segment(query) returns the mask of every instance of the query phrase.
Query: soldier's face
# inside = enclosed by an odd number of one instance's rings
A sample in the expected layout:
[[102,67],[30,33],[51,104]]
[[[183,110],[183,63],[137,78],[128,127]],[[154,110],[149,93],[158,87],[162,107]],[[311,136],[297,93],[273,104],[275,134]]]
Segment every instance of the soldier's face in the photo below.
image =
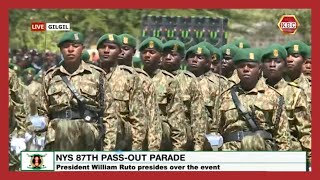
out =
[[294,53],[296,54],[291,54],[286,58],[287,64],[287,68],[288,72],[301,72],[303,63],[304,63],[304,59],[300,54]]
[[212,72],[217,73],[219,73],[220,69],[219,63],[220,64],[218,60],[213,60],[215,61],[212,61],[210,68]]
[[228,56],[224,56],[221,63],[221,67],[220,67],[223,74],[226,74],[230,72],[230,71],[234,71],[235,67],[234,63],[233,62],[232,57]]
[[181,61],[182,57],[179,52],[173,51],[166,51],[163,53],[162,60],[162,65],[163,69],[170,71],[171,70],[177,70],[180,66]]
[[285,66],[285,61],[283,59],[275,58],[269,58],[264,60],[263,59],[262,69],[264,77],[270,79],[277,78],[281,78],[285,70],[286,64]]
[[148,48],[144,50],[143,51],[141,55],[141,59],[143,62],[144,66],[148,68],[149,67],[156,66],[154,65],[159,65],[160,63],[161,53],[154,49],[150,49]]
[[118,56],[119,55],[121,51],[119,46],[113,43],[107,42],[103,42],[105,43],[101,43],[98,47],[98,49],[100,60],[100,61],[105,62],[115,62],[117,60]]
[[188,70],[190,70],[192,72],[197,71],[201,71],[206,69],[209,65],[209,60],[206,59],[205,56],[201,55],[191,54],[189,56],[188,54],[187,61],[187,66]]
[[311,59],[307,59],[303,65],[302,68],[303,73],[306,75],[310,76],[311,74]]
[[129,61],[131,61],[133,56],[134,56],[136,50],[133,48],[129,46],[125,45],[124,44],[121,48],[121,52],[118,57],[118,60]]
[[78,43],[68,42],[66,42],[62,44],[60,48],[61,53],[63,56],[65,62],[73,62],[80,61],[81,54],[83,50],[83,45]]
[[261,68],[260,64],[255,62],[250,62],[245,61],[237,63],[236,67],[239,79],[243,82],[252,83],[256,83],[260,76],[261,72]]

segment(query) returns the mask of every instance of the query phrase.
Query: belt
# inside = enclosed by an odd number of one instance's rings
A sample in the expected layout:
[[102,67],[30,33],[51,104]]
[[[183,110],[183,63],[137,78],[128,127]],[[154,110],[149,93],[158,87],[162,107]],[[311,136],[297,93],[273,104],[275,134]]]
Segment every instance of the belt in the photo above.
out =
[[61,110],[63,111],[59,111],[51,113],[50,116],[51,119],[67,119],[72,120],[79,119],[83,119],[87,121],[91,121],[93,119],[98,119],[96,118],[98,117],[89,111],[85,111],[85,113],[80,113],[79,111],[67,110]]
[[223,141],[225,142],[236,141],[240,142],[245,136],[254,135],[260,135],[262,138],[272,140],[272,134],[271,134],[268,132],[264,130],[258,130],[254,132],[248,131],[238,131],[223,135]]

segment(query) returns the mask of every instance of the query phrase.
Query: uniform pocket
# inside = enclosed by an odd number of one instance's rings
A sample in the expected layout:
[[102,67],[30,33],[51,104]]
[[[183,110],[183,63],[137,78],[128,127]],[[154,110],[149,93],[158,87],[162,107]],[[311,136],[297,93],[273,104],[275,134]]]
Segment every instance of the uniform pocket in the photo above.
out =
[[117,103],[118,109],[120,113],[128,113],[129,111],[129,93],[127,92],[121,91],[123,92],[119,91],[115,91],[114,93],[113,91],[113,96]]

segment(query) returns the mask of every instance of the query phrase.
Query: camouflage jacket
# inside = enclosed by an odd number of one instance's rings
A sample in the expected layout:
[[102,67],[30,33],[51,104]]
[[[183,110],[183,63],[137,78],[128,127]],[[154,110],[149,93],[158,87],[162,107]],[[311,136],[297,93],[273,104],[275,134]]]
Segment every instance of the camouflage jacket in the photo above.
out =
[[301,74],[300,77],[292,81],[288,76],[285,76],[284,79],[288,82],[289,82],[293,83],[302,88],[305,92],[307,96],[308,106],[308,107],[311,113],[312,108],[311,110],[311,99],[312,101],[311,94],[311,83],[310,85],[309,81],[305,75]]
[[190,126],[192,134],[192,139],[194,146],[195,151],[203,150],[205,139],[205,135],[207,127],[207,116],[204,115],[205,107],[199,83],[197,80],[195,75],[188,71],[177,71],[172,73],[176,76],[176,78],[180,85],[182,92],[182,99],[184,104],[184,108],[186,117],[186,126]]
[[37,104],[39,103],[38,96],[41,89],[42,84],[36,81],[33,81],[27,86],[30,97],[30,114],[33,115],[37,114],[37,110],[36,110],[38,105]]
[[[279,150],[290,150],[291,146],[291,141],[290,137],[288,120],[285,109],[285,105],[279,108],[279,99],[281,94],[271,87],[265,84],[264,80],[259,80],[255,88],[247,92],[243,90],[238,86],[236,93],[240,101],[243,106],[247,111],[251,110],[250,106],[255,108],[254,114],[255,112],[256,121],[262,129],[272,133],[274,141],[277,145]],[[250,131],[250,127],[248,126],[246,121],[238,111],[232,99],[231,92],[231,88],[222,93],[220,97],[221,99],[221,103],[218,108],[217,113],[217,117],[214,121],[213,126],[213,133],[215,134],[226,135],[233,132],[240,131]],[[240,150],[240,142],[232,141],[223,143],[222,150]],[[281,113],[277,119],[277,116],[279,109]]]
[[118,66],[111,68],[111,72],[107,74],[107,80],[111,86],[113,97],[115,101],[117,106],[117,110],[120,114],[121,120],[129,122],[131,124],[132,140],[132,150],[142,150],[142,145],[146,135],[146,129],[147,125],[146,116],[146,111],[144,107],[145,102],[140,80],[134,69],[130,67],[122,65],[118,65]]
[[234,71],[231,77],[229,78],[227,78],[229,82],[229,87],[233,86],[234,85],[239,83],[240,81],[239,76],[238,78],[237,70],[234,70]]
[[[100,99],[99,84],[100,84],[99,80],[100,76],[106,76],[103,70],[93,65],[91,65],[82,61],[78,69],[70,75],[63,66],[52,67],[45,73],[41,91],[39,97],[40,100],[38,110],[39,116],[45,116],[47,121],[48,128],[46,137],[47,143],[51,142],[55,140],[54,125],[50,116],[51,115],[60,111],[72,109],[78,109],[77,99],[76,101],[73,94],[63,81],[60,75],[66,75],[70,82],[86,100],[86,105],[92,109],[100,110],[99,99]],[[103,111],[103,122],[106,128],[104,143],[104,150],[114,150],[116,142],[117,124],[118,118],[114,104],[109,84],[105,81],[104,85],[105,89],[104,97],[105,103]]]
[[20,137],[24,137],[25,131],[25,124],[27,113],[25,107],[25,103],[23,95],[23,90],[18,78],[14,70],[9,69],[9,114],[10,134],[14,130],[16,130],[17,135]]
[[137,72],[143,87],[143,92],[145,100],[146,114],[146,118],[148,126],[147,130],[148,150],[155,151],[161,150],[160,149],[161,142],[162,136],[162,130],[161,121],[159,113],[159,109],[157,101],[156,91],[154,86],[150,77],[146,72],[139,68],[135,68],[136,72]]
[[298,86],[293,83],[288,83],[283,79],[282,79],[273,87],[284,96],[286,107],[287,114],[289,122],[290,132],[293,137],[293,147],[292,145],[293,150],[304,150],[308,152],[308,156],[311,157],[311,117],[309,113],[308,106],[307,97],[304,91]]
[[205,105],[206,109],[205,108],[207,119],[207,131],[210,132],[212,131],[211,128],[213,122],[212,120],[214,115],[214,111],[213,110],[217,103],[219,103],[219,99],[217,98],[222,91],[228,87],[228,85],[227,81],[223,78],[221,78],[213,72],[210,71],[197,78],[199,82],[199,86],[201,90]]
[[182,99],[181,94],[181,88],[178,82],[172,74],[164,70],[157,69],[151,76],[154,85],[156,89],[157,100],[159,107],[160,111],[160,115],[162,122],[166,122],[170,125],[171,129],[171,138],[173,145],[173,150],[177,151],[186,149],[185,148],[187,140],[185,123],[185,119],[184,108]]

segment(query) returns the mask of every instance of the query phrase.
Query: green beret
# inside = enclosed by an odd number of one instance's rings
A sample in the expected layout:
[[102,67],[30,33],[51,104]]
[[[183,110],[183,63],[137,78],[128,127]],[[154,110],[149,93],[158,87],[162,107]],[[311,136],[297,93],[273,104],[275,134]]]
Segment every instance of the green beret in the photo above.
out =
[[237,52],[237,51],[239,48],[233,44],[228,44],[224,45],[221,47],[220,48],[222,55],[223,56],[229,56],[234,57]]
[[208,60],[211,56],[210,52],[205,46],[201,45],[197,44],[197,45],[192,46],[186,51],[186,55],[185,57],[187,58],[189,54],[204,55]]
[[81,55],[81,60],[85,61],[86,62],[90,59],[90,55],[88,51],[86,50],[84,50]]
[[24,74],[30,74],[35,75],[36,74],[36,70],[34,68],[30,67],[25,69],[21,72]]
[[19,73],[21,71],[21,67],[13,63],[10,63],[9,66],[9,68]]
[[239,49],[235,56],[233,58],[234,63],[237,63],[243,61],[257,62],[260,63],[261,61],[261,50],[256,48],[247,48],[243,49]]
[[60,39],[57,45],[59,47],[65,42],[69,42],[67,41],[78,43],[83,44],[84,40],[84,37],[82,33],[74,31],[67,31],[69,32],[65,32]]
[[239,48],[241,49],[246,48],[251,48],[251,47],[248,41],[242,38],[238,39],[237,39],[231,44],[233,44]]
[[312,49],[311,46],[308,46],[307,51],[308,49],[306,57],[307,59],[311,59],[312,54],[311,49]]
[[136,38],[129,34],[122,34],[118,36],[120,40],[122,46],[123,45],[127,45],[135,49],[137,44],[137,42]]
[[307,45],[303,42],[298,40],[294,40],[289,42],[285,45],[286,50],[287,50],[288,55],[296,53],[303,55],[301,56],[306,57],[308,52],[308,45]]
[[184,56],[185,52],[185,47],[184,43],[180,42],[182,41],[176,40],[171,40],[167,41],[167,42],[163,44],[163,51],[167,50],[172,51],[170,50],[177,51],[179,53],[183,56]]
[[222,57],[221,50],[215,47],[211,44],[205,41],[201,42],[200,41],[199,45],[202,45],[206,47],[210,52],[211,57],[215,56],[214,57],[215,60],[220,60]]
[[163,44],[161,40],[155,37],[151,37],[147,38],[143,41],[141,43],[139,49],[139,51],[142,51],[147,48],[151,48],[156,50],[160,52],[164,51],[163,50]]
[[287,51],[286,50],[282,45],[278,44],[273,44],[271,45],[264,50],[263,51],[262,55],[262,59],[269,58],[280,58],[284,60],[286,60],[287,55]]
[[105,34],[99,38],[96,45],[97,45],[97,49],[98,48],[100,44],[106,42],[113,43],[119,46],[120,48],[121,44],[121,41],[119,37],[120,36],[118,36],[115,34],[107,33],[109,34]]

